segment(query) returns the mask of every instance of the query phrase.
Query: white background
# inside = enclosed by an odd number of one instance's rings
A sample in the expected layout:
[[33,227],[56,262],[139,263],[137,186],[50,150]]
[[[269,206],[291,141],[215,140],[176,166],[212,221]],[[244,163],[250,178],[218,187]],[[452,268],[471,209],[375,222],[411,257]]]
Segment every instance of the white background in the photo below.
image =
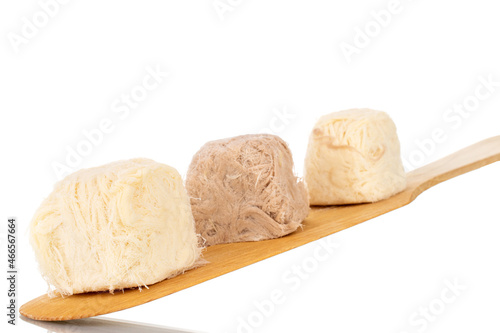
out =
[[[387,111],[397,124],[403,157],[425,164],[486,138],[500,134],[500,89],[499,85],[464,118],[444,119],[448,109],[467,100],[472,104],[481,77],[500,82],[499,61],[500,57],[498,5],[490,0],[458,1],[400,0],[399,10],[379,32],[371,12],[379,12],[389,7],[389,1],[266,1],[260,0],[220,1],[231,8],[220,16],[211,0],[197,1],[72,1],[60,6],[48,22],[15,48],[12,36],[22,38],[23,28],[35,16],[45,24],[38,1],[5,1],[0,5],[1,219],[16,215],[19,222],[19,305],[47,291],[27,241],[27,227],[35,210],[57,180],[52,164],[65,162],[68,147],[75,149],[85,138],[82,132],[96,129],[105,117],[113,122],[113,130],[92,147],[75,169],[99,165],[119,159],[146,157],[174,166],[184,175],[194,152],[208,140],[261,131],[271,127],[290,144],[300,176],[309,132],[319,115],[348,108],[366,107]],[[426,192],[411,205],[332,236],[340,242],[339,248],[293,290],[282,276],[310,257],[317,246],[316,242],[151,303],[113,314],[108,317],[209,332],[236,332],[239,320],[259,317],[255,303],[268,300],[273,289],[284,291],[286,302],[275,306],[274,312],[250,329],[255,332],[444,332],[499,331],[499,300],[500,164],[495,164],[445,183]],[[169,76],[128,114],[113,112],[113,103],[142,83],[148,67],[168,71]],[[438,304],[448,278],[468,287],[425,327],[412,325],[409,320],[418,308]],[[372,27],[370,41],[348,59],[341,52],[342,43],[354,44],[358,29]],[[2,325],[11,331],[42,330],[24,323],[15,328],[6,325],[6,316],[2,314]],[[432,145],[428,141],[435,129],[441,129],[446,138]],[[5,225],[2,232],[1,267],[6,267]],[[285,110],[294,116],[279,122],[276,113]],[[1,306],[7,301],[5,282],[2,278]],[[426,141],[426,152],[415,143]]]

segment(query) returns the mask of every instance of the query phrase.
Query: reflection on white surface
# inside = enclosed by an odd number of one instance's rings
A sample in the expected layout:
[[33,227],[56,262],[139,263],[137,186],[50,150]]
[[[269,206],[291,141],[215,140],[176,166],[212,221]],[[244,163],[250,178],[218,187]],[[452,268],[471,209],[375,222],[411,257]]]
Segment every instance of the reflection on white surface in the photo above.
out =
[[64,321],[41,321],[33,320],[23,316],[21,316],[22,320],[45,329],[49,332],[62,333],[73,332],[71,333],[82,332],[120,332],[133,333],[137,332],[152,333],[200,333],[202,332],[174,328],[129,321],[110,319],[99,319],[93,318]]

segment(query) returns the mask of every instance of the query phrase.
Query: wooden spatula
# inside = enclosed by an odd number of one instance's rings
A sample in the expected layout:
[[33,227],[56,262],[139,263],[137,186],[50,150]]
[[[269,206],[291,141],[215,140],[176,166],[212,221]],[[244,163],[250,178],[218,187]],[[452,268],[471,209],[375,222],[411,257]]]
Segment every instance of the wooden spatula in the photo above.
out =
[[162,281],[141,290],[130,289],[112,294],[106,292],[80,294],[67,297],[50,298],[45,294],[23,305],[20,309],[21,314],[32,319],[46,321],[60,321],[92,317],[126,309],[149,302],[246,266],[314,241],[411,203],[420,193],[439,183],[500,160],[500,136],[485,140],[440,160],[408,173],[408,185],[406,190],[388,199],[376,203],[329,207],[313,208],[303,224],[303,229],[281,238],[267,241],[224,244],[209,247],[203,255],[210,262],[205,266],[191,270],[174,278]]

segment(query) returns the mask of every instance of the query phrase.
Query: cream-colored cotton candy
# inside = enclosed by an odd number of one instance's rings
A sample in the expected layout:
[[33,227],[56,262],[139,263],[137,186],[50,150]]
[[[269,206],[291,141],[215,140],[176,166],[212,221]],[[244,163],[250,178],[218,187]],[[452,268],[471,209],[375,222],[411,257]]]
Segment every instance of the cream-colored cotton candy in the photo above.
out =
[[394,123],[386,113],[368,109],[353,109],[332,113],[321,117],[316,124],[310,136],[305,162],[305,180],[308,188],[311,205],[333,205],[372,202],[388,198],[406,188],[406,176],[400,154],[400,146]]
[[125,288],[146,286],[178,274],[194,266],[201,253],[188,198],[179,173],[172,167],[146,159],[133,159],[109,164],[99,167],[81,170],[70,175],[56,184],[53,191],[40,206],[31,222],[30,237],[43,276],[56,292],[65,295],[94,291],[112,291]]

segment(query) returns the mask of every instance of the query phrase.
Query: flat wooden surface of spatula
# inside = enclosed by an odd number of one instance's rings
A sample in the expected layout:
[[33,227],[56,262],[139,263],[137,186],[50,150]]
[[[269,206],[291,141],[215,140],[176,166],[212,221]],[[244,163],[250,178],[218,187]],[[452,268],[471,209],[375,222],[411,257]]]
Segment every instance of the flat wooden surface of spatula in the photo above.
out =
[[388,199],[375,203],[313,208],[303,224],[303,228],[289,235],[278,239],[255,242],[224,244],[209,247],[204,253],[204,258],[210,262],[205,266],[194,269],[173,278],[149,286],[149,289],[130,289],[112,294],[107,292],[78,294],[67,297],[50,298],[45,294],[23,305],[20,309],[21,314],[31,319],[47,321],[58,321],[85,318],[106,314],[126,309],[149,302],[195,285],[319,239],[409,204],[422,192],[439,183],[500,160],[500,136],[488,139],[466,148],[440,160],[408,173],[408,186],[404,191]]

